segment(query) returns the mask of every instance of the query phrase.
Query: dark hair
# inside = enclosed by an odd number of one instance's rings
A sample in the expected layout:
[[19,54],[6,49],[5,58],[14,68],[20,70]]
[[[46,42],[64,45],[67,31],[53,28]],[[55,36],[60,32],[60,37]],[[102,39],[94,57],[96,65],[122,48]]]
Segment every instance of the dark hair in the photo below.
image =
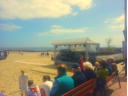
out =
[[67,68],[68,67],[64,64],[59,64],[57,67],[57,69],[59,73],[63,73],[66,72]]
[[28,80],[28,86],[31,86],[33,84],[33,80]]
[[22,73],[24,73],[24,70],[21,70]]
[[103,60],[101,61],[100,62],[100,66],[104,67],[102,68],[107,68],[107,62]]
[[45,75],[43,77],[44,80],[49,80],[50,81],[51,80],[50,77],[51,76]]

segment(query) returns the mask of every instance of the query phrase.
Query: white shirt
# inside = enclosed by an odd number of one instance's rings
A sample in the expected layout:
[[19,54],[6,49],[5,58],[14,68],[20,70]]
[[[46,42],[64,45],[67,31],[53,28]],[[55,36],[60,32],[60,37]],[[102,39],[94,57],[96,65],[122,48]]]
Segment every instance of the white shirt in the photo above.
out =
[[44,82],[41,86],[40,84],[40,88],[43,88],[45,92],[46,96],[50,96],[50,91],[52,87],[53,83],[52,81],[48,81]]
[[23,90],[27,89],[28,81],[28,75],[24,74],[24,75],[19,76],[19,88]]

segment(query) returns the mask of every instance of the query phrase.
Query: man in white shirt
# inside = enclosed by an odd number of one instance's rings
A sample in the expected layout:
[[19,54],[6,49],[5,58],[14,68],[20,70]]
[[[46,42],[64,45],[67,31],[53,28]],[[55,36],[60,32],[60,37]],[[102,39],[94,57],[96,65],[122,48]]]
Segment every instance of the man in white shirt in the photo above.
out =
[[50,93],[53,83],[50,79],[50,76],[46,75],[45,76],[44,75],[42,79],[44,83],[41,85],[40,84],[40,88],[41,96],[50,96]]
[[25,93],[25,96],[26,96],[27,89],[28,81],[28,75],[23,72],[25,71],[21,70],[21,75],[19,77],[19,88],[21,92],[21,96],[24,96]]

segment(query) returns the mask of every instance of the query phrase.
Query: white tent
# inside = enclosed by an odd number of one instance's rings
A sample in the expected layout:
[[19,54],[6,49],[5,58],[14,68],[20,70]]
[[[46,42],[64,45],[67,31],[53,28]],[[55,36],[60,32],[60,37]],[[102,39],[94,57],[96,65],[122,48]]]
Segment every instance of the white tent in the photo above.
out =
[[89,38],[73,38],[75,39],[71,39],[61,40],[57,40],[52,43],[53,45],[58,46],[71,45],[80,45],[83,44],[81,45],[86,44],[97,44],[95,45],[99,44],[98,45],[100,44],[98,43],[97,42],[92,40]]

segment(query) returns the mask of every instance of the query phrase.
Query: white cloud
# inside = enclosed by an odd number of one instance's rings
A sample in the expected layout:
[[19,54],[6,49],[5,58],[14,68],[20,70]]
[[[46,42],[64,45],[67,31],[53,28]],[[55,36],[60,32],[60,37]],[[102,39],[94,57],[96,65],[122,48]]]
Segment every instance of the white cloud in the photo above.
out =
[[92,0],[65,0],[70,4],[76,6],[77,6],[82,10],[88,9],[92,7],[93,3],[92,4]]
[[76,29],[70,28],[63,28],[62,26],[58,25],[53,25],[52,27],[51,25],[51,30],[48,32],[39,33],[36,35],[41,36],[51,35],[52,33],[52,35],[55,34],[68,34],[81,33],[87,32],[88,28],[87,27],[81,28],[74,28]]
[[122,15],[115,18],[110,18],[106,20],[105,21],[104,23],[108,24],[108,28],[112,30],[123,30],[124,28],[124,14],[122,14]]
[[7,31],[14,31],[18,29],[21,29],[23,27],[13,24],[0,24],[0,30]]
[[110,23],[108,24],[113,23],[117,23],[115,24],[119,23],[123,23],[124,21],[124,14],[122,14],[122,15],[115,18],[110,18],[105,20],[105,23]]
[[[68,33],[79,33],[86,32],[87,31],[87,27],[83,28],[71,29],[73,28],[64,28],[61,26],[57,27],[55,27],[50,30],[51,33],[59,34]],[[53,26],[58,26],[56,25],[55,25]]]
[[72,13],[73,16],[75,16],[79,13],[77,12]]
[[50,34],[50,32],[46,32],[42,33],[38,33],[37,35],[41,37],[44,36],[46,36]]
[[16,19],[16,18],[20,19],[24,19],[41,18],[57,18],[62,16],[71,14],[76,15],[76,11],[75,13],[72,12],[73,8],[72,6],[76,6],[81,10],[86,10],[92,7],[93,3],[92,0],[0,0],[0,18],[3,19]]
[[62,26],[58,25],[52,25],[52,28],[62,28]]
[[114,22],[115,20],[115,23],[120,23],[124,22],[124,14],[122,14],[122,15],[116,18],[115,18]]
[[67,33],[81,33],[86,32],[87,28],[83,28],[75,29],[63,28],[58,28],[56,29],[52,29],[50,32],[58,34]]
[[109,29],[116,30],[123,30],[124,28],[124,24],[121,24],[117,25],[113,25],[109,26]]

